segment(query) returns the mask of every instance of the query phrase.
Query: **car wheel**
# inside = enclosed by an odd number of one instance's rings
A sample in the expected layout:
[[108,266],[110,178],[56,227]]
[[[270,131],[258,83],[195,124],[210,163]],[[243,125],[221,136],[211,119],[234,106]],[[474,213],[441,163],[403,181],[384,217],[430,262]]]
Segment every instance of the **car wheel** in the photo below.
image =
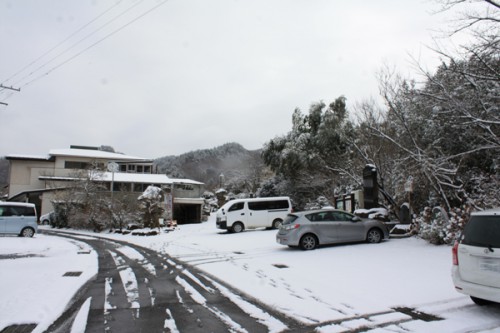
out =
[[234,233],[238,233],[243,231],[244,229],[244,227],[242,223],[238,222],[237,222],[232,225],[232,230]]
[[383,238],[382,233],[379,229],[370,229],[368,232],[367,237],[366,239],[368,243],[380,243],[382,239]]
[[21,231],[21,236],[26,237],[33,237],[34,233],[34,230],[31,228],[26,228]]
[[482,306],[491,304],[493,302],[483,299],[472,296],[470,296],[471,300],[477,305]]
[[279,229],[281,226],[283,222],[281,219],[277,219],[273,221],[273,226],[272,224],[273,229]]
[[303,236],[300,241],[300,246],[302,250],[311,250],[315,249],[318,245],[318,242],[317,237],[311,234],[307,234]]

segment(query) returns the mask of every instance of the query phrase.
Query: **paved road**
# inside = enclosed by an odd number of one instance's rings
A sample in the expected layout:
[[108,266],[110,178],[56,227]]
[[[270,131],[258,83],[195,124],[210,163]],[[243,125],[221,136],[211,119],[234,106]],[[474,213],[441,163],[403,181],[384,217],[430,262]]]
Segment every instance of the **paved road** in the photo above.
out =
[[[300,332],[302,328],[299,323],[260,303],[256,300],[193,268],[178,262],[170,257],[139,246],[127,243],[96,238],[73,236],[52,231],[45,231],[49,234],[72,238],[90,245],[98,254],[98,273],[95,279],[89,282],[78,294],[69,310],[50,327],[47,332],[68,332],[80,308],[90,297],[90,309],[88,315],[86,332],[201,332],[269,332],[275,330],[290,330]],[[251,309],[250,316],[244,309]]]

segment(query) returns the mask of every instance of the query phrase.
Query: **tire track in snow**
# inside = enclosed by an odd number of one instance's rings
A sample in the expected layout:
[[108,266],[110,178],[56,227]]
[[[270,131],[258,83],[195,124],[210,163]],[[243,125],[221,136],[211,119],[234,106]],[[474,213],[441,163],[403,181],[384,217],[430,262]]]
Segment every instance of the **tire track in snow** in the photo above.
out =
[[[166,258],[158,255],[154,258],[166,259],[168,266],[163,265],[162,273],[157,274],[157,276],[166,274],[178,277],[181,275],[185,276],[189,279],[183,281],[189,281],[191,282],[187,284],[182,285],[183,291],[190,295],[186,290],[190,291],[191,295],[195,295],[194,288],[190,283],[201,289],[208,294],[215,294],[215,289],[206,285],[197,277],[192,273],[184,268],[184,266],[176,262],[170,258]],[[244,329],[227,315],[216,307],[207,305],[203,307],[213,315],[228,328],[229,331],[237,333],[239,332],[244,333],[249,331]],[[170,328],[177,327],[178,311],[169,307],[164,310],[167,315],[164,324]],[[200,312],[199,309],[193,310],[184,302],[180,304],[186,312],[192,315],[196,315]],[[142,255],[137,251],[124,250],[128,253],[135,253],[130,256],[136,261],[142,261]],[[195,303],[200,304],[207,304],[206,300],[202,295]],[[200,327],[204,327],[205,323],[197,317],[196,321]],[[176,291],[177,299],[181,300],[182,298],[180,291]],[[154,293],[154,288],[150,288],[150,293]],[[161,304],[157,304],[154,301],[155,305],[161,306]],[[123,265],[123,261],[118,263]],[[138,277],[136,280],[141,281]],[[187,288],[188,284],[191,286]]]
[[139,298],[138,283],[135,275],[132,269],[128,266],[123,258],[116,253],[108,250],[112,257],[118,269],[123,286],[126,292],[127,299],[130,304],[130,307],[134,309],[140,309]]
[[150,263],[148,259],[137,250],[129,246],[121,246],[116,248],[116,251],[120,252],[123,255],[131,259],[136,261],[150,273],[151,275],[156,276],[156,270],[154,266]]
[[211,281],[220,292],[238,306],[245,312],[256,319],[268,328],[269,333],[276,333],[281,332],[289,328],[279,320],[269,314],[260,308],[249,302],[241,298],[241,296],[235,294],[225,287],[213,280],[207,277],[204,277]]
[[242,326],[235,322],[228,316],[216,308],[211,306],[207,305],[207,300],[190,284],[185,280],[177,275],[176,281],[179,283],[195,302],[204,307],[215,315],[220,320],[227,325],[228,331],[236,333],[249,333]]
[[164,328],[168,329],[170,333],[180,333],[180,331],[178,329],[174,319],[170,310],[168,309],[166,309],[167,318],[165,320],[164,324]]
[[113,293],[113,288],[112,286],[113,282],[113,278],[111,277],[106,277],[105,280],[105,288],[104,307],[104,314],[108,314],[110,310],[112,310],[116,309],[116,306],[111,304],[110,299],[110,297]]
[[[95,281],[91,283],[93,292],[92,304],[87,325],[90,331],[105,331],[118,332],[123,331],[144,332],[163,331],[199,333],[212,332],[258,333],[273,332],[271,320],[265,317],[265,313],[272,317],[288,320],[282,314],[235,290],[214,278],[209,278],[193,267],[164,254],[120,241],[104,239],[97,236],[78,239],[87,243],[98,252],[99,262],[99,273]],[[245,307],[239,300],[236,305],[234,301],[238,297],[247,302]],[[64,237],[71,238],[71,234]]]

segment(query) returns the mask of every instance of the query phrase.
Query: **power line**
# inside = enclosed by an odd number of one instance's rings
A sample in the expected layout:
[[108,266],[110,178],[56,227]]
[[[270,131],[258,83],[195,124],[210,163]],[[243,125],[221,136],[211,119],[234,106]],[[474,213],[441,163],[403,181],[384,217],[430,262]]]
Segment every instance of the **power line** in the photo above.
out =
[[67,37],[63,40],[45,52],[37,58],[16,72],[4,81],[5,84],[7,82],[21,73],[44,57],[49,54],[67,41],[80,32],[104,15],[120,4],[122,0],[119,0],[119,1],[97,16],[72,33]]
[[138,5],[145,0],[141,0],[126,9],[122,12],[111,19],[96,29],[61,52],[35,69],[31,72],[16,82],[18,84],[36,73],[44,68],[52,62],[68,52],[86,40],[90,37],[94,35],[105,27],[113,22]]
[[[0,85],[0,91],[5,90],[17,91],[20,92],[20,88],[8,87],[1,84]],[[8,104],[2,101],[1,100],[0,105],[4,105],[7,106]],[[8,96],[10,97],[12,94],[12,93]],[[4,100],[6,100],[5,98]]]
[[[22,88],[48,75],[57,69],[61,67],[103,41],[117,33],[161,6],[165,4],[168,0],[163,0],[163,1],[154,6],[133,19],[122,25],[118,28],[98,40],[57,65],[53,67],[43,74],[21,85]],[[64,51],[43,64],[17,82],[21,82],[40,70],[59,57],[66,53],[80,43],[117,19],[136,6],[136,3],[94,31],[68,48]],[[44,56],[68,40],[100,17],[104,15],[104,12],[97,17],[61,42],[56,46],[51,49],[17,73],[5,81],[7,81],[16,76]],[[106,13],[114,6],[105,11]],[[10,94],[6,99],[11,96]]]
[[11,86],[11,87],[4,86],[3,84],[0,84],[0,88],[2,88],[2,90],[5,89],[12,90],[20,92],[20,88],[15,88]]

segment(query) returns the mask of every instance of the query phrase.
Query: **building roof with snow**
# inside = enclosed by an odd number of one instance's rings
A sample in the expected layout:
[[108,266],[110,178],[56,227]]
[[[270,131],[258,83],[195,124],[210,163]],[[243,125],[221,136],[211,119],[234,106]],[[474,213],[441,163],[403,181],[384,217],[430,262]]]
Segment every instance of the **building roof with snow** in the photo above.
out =
[[[196,185],[203,185],[204,183],[197,181],[189,179],[175,179],[171,178],[164,174],[153,174],[131,173],[115,172],[117,173],[106,172],[102,172],[97,176],[96,180],[104,182],[109,182],[113,181],[119,183],[141,183],[150,184],[169,185],[174,184],[174,186],[183,184]],[[44,180],[63,181],[75,180],[77,178],[68,176],[64,177],[42,175],[38,177],[40,180]]]
[[62,149],[53,149],[49,151],[48,155],[36,155],[14,154],[10,154],[6,156],[6,159],[11,160],[28,160],[53,161],[57,157],[75,157],[91,159],[104,159],[112,161],[135,162],[152,162],[153,160],[147,158],[127,155],[119,153],[100,150],[98,147],[78,146],[70,146],[70,148]]
[[105,159],[119,161],[152,161],[151,159],[147,159],[142,157],[132,156],[118,153],[99,150],[75,148],[71,148],[67,149],[53,149],[49,151],[49,156],[54,156],[77,157],[81,157],[95,159]]

